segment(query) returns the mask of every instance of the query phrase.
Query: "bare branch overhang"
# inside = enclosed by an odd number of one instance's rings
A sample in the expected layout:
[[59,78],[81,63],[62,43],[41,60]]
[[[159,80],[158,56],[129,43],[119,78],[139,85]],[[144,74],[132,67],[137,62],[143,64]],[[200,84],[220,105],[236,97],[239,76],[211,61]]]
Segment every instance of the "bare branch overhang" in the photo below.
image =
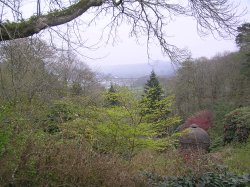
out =
[[103,0],[80,0],[80,1],[64,9],[54,11],[45,15],[39,16],[33,16],[29,19],[18,22],[9,22],[9,21],[2,23],[0,23],[0,41],[10,40],[18,38],[22,38],[26,37],[31,36],[49,27],[57,26],[71,21],[80,16],[90,8],[92,7],[101,6],[103,2]]

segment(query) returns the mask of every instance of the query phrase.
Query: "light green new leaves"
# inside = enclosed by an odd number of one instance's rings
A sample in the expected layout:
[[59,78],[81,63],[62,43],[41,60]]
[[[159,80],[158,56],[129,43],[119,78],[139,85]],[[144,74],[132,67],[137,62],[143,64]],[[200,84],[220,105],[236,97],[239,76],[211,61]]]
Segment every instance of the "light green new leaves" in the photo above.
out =
[[142,115],[142,104],[133,94],[133,93],[126,89],[123,89],[116,93],[116,97],[121,105],[117,106],[109,107],[103,109],[102,113],[103,119],[101,123],[95,126],[95,131],[94,129],[96,139],[95,146],[98,150],[106,153],[109,152],[120,154],[130,159],[136,152],[144,148],[151,149],[160,150],[164,149],[168,146],[171,141],[169,141],[169,137],[167,138],[160,137],[159,131],[163,131],[165,127],[171,126],[179,122],[179,117],[167,117],[170,111],[173,100],[172,96],[168,97],[156,102],[156,106],[159,110],[155,110],[151,113],[146,115]]

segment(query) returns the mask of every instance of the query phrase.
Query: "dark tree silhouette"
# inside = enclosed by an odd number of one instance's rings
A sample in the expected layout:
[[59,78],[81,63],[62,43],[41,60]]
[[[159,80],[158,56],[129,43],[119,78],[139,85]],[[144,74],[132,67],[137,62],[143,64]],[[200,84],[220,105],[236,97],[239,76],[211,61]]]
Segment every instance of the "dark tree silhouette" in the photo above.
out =
[[119,103],[118,98],[117,92],[113,84],[111,82],[110,89],[109,87],[108,92],[106,96],[106,105],[109,106],[116,106],[120,105],[120,101]]
[[243,63],[242,73],[243,72],[250,80],[250,23],[246,23],[241,26],[237,28],[238,32],[238,34],[236,38],[236,43],[240,49],[246,56],[246,62]]
[[150,77],[148,81],[147,79],[147,82],[144,87],[144,91],[142,103],[144,103],[145,107],[149,110],[145,110],[145,113],[150,113],[154,111],[154,110],[158,108],[157,102],[163,99],[164,97],[164,93],[162,88],[156,75],[154,71],[152,71]]
[[243,25],[237,28],[238,34],[236,38],[236,43],[240,49],[245,51],[249,53],[250,53],[250,23],[244,23]]

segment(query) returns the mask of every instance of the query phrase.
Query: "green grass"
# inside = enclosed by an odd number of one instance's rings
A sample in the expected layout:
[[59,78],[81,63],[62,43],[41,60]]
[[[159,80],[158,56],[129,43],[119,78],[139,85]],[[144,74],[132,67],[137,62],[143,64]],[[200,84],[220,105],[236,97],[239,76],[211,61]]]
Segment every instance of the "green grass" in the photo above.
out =
[[227,155],[224,161],[231,171],[237,174],[245,174],[250,173],[250,138],[247,143],[239,145],[237,145],[232,149],[228,152],[228,157]]

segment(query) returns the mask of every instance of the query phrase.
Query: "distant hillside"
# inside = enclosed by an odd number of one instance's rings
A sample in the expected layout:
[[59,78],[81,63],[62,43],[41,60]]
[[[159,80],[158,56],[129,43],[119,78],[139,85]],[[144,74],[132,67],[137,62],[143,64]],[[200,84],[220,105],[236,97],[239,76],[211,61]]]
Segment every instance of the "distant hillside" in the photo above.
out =
[[150,74],[152,70],[153,67],[154,69],[154,70],[158,76],[165,76],[167,77],[173,75],[175,71],[176,67],[175,67],[169,62],[157,61],[153,66],[147,63],[139,64],[132,64],[118,65],[114,65],[106,66],[101,68],[100,71],[106,74],[110,74],[113,76],[121,78],[137,78],[146,76]]

